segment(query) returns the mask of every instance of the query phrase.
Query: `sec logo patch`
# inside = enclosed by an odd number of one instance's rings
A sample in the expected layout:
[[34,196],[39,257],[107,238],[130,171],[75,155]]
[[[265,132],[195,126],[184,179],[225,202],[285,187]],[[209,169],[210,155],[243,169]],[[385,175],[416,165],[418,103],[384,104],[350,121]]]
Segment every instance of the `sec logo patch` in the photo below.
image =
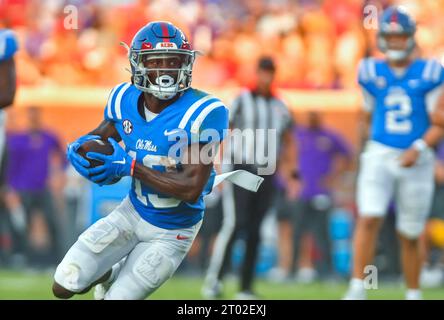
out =
[[123,130],[127,135],[131,133],[133,129],[133,127],[132,123],[128,120],[126,120],[128,119],[124,120],[122,124],[123,126]]
[[385,87],[386,85],[386,79],[383,77],[377,77],[375,81],[376,86],[381,89]]

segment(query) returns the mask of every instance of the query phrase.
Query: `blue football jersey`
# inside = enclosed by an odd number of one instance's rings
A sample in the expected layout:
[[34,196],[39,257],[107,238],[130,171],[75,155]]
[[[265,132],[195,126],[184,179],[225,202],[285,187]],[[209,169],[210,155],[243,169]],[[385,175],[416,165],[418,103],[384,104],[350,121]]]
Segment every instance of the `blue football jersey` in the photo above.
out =
[[[130,83],[122,83],[112,90],[104,113],[105,119],[113,122],[123,141],[128,154],[146,166],[159,171],[176,171],[181,169],[177,139],[187,142],[185,146],[195,143],[206,143],[216,139],[222,141],[228,127],[228,110],[220,100],[204,92],[191,88],[186,90],[178,99],[149,121],[140,115],[138,108],[138,101],[142,92]],[[203,217],[204,205],[203,196],[211,192],[215,176],[214,168],[208,182],[198,201],[194,203],[188,203],[158,192],[134,178],[129,195],[130,200],[142,218],[152,224],[165,229],[174,229],[190,227],[200,221]],[[207,137],[201,134],[206,128],[215,133]]]
[[15,35],[13,31],[8,29],[0,29],[0,61],[2,61],[10,59],[15,54],[18,49],[18,43]]
[[398,74],[390,67],[386,61],[372,58],[362,59],[359,66],[358,81],[363,90],[365,108],[372,113],[370,139],[391,147],[403,149],[409,148],[415,140],[421,138],[430,126],[429,113],[433,111],[440,93],[444,78],[443,66],[437,61],[433,60],[415,59],[402,74]]

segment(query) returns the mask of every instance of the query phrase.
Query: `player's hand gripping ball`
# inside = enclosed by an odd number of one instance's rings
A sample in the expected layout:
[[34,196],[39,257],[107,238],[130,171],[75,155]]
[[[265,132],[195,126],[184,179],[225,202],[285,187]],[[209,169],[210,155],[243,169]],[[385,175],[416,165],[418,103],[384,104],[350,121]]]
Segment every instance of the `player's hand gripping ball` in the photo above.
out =
[[100,185],[115,183],[117,179],[131,175],[132,169],[136,161],[112,138],[108,139],[112,152],[108,153],[95,152],[92,150],[86,153],[86,158],[90,160],[96,160],[102,163],[88,170],[90,176],[90,180]]
[[89,174],[88,169],[90,165],[89,161],[77,153],[81,145],[88,141],[96,139],[100,139],[100,136],[96,135],[83,135],[73,142],[68,144],[66,154],[69,161],[79,174],[81,174],[84,178],[89,179]]
[[116,183],[122,178],[118,176],[115,176],[110,179],[105,178],[99,180],[95,179],[92,170],[93,169],[104,165],[104,161],[99,160],[88,157],[87,153],[91,152],[103,155],[113,155],[114,149],[111,143],[98,139],[95,139],[84,142],[76,152],[89,162],[88,178],[92,181],[97,183],[101,185],[108,185]]

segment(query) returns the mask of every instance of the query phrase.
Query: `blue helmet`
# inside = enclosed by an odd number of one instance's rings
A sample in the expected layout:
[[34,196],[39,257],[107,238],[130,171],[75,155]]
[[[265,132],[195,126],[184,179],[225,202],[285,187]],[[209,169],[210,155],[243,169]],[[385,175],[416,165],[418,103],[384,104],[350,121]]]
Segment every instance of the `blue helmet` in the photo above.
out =
[[132,41],[131,45],[128,49],[128,56],[130,63],[133,83],[139,90],[150,93],[157,98],[163,100],[167,100],[174,97],[191,86],[192,74],[192,69],[197,51],[192,50],[191,46],[183,32],[178,28],[169,22],[158,21],[149,23],[137,32]]
[[[416,44],[414,39],[414,35],[416,31],[416,25],[414,21],[402,7],[392,6],[383,11],[379,21],[379,28],[377,36],[377,42],[380,50],[387,55],[388,59],[397,61],[406,59],[412,52]],[[407,46],[404,50],[395,50],[389,48],[386,37],[389,35],[408,35]]]

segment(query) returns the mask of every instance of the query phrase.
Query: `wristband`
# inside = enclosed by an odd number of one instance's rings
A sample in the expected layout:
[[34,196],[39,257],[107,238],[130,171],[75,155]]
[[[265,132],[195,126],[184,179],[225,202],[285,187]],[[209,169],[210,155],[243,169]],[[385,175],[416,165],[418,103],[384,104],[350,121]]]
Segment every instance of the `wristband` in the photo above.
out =
[[427,143],[422,139],[418,139],[413,142],[412,147],[418,151],[421,152],[425,151],[428,147]]
[[134,172],[135,164],[136,164],[136,160],[134,158],[131,164],[130,176],[133,176]]

